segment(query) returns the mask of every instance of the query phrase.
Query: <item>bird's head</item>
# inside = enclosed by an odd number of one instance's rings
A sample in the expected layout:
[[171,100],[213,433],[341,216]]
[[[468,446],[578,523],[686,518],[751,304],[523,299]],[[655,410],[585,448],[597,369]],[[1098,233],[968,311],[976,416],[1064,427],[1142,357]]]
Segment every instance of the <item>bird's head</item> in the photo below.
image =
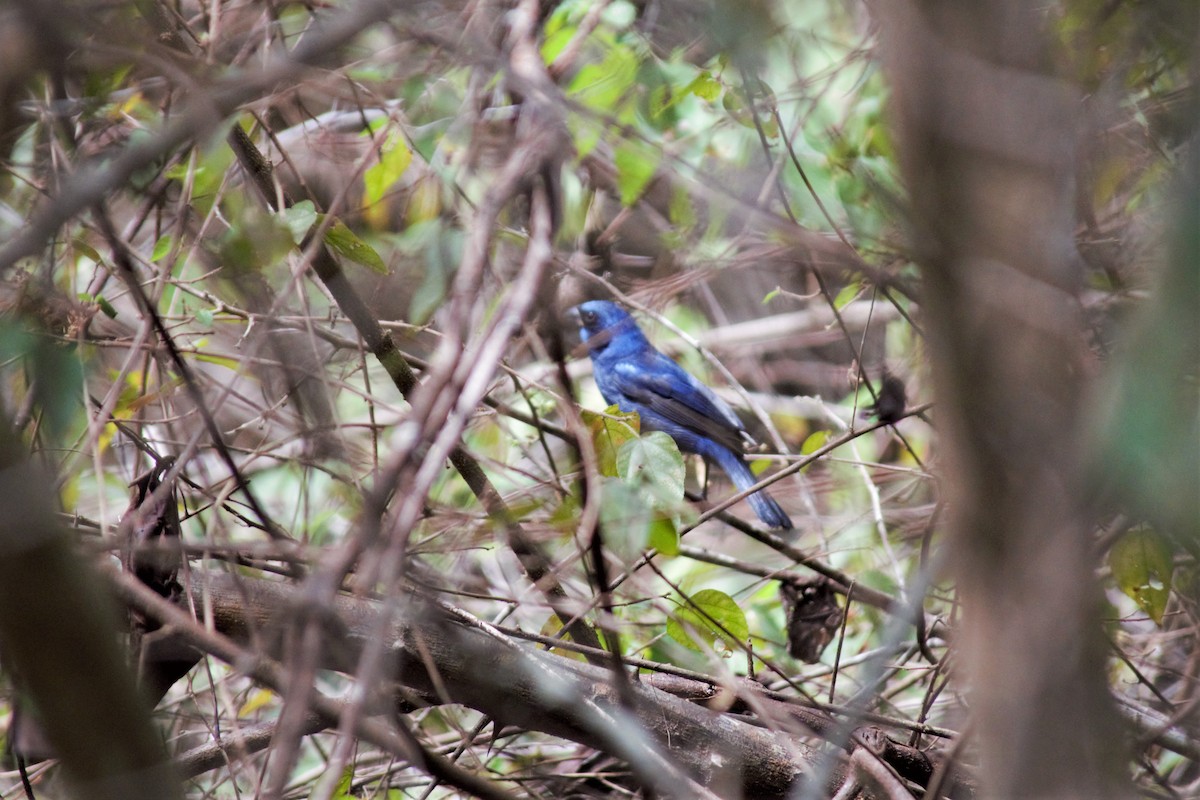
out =
[[578,305],[568,310],[568,317],[579,329],[580,337],[594,357],[616,344],[615,351],[625,346],[634,347],[641,346],[646,340],[632,316],[621,306],[611,301],[601,300],[593,300]]

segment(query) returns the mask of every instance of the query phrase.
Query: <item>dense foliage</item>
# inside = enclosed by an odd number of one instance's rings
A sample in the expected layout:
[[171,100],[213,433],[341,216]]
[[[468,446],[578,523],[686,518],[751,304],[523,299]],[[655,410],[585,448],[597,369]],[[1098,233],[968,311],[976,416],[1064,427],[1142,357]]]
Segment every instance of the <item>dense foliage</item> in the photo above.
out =
[[[784,794],[789,784],[703,771],[679,749],[717,748],[637,722],[649,695],[707,687],[713,737],[734,751],[765,729],[813,779],[803,792],[975,791],[981,754],[969,734],[972,702],[955,657],[961,617],[946,491],[945,428],[939,425],[937,349],[929,344],[923,261],[938,256],[909,197],[874,3],[499,2],[453,3],[80,3],[58,16],[31,0],[0,11],[8,75],[0,77],[0,401],[5,449],[59,505],[58,524],[111,585],[116,565],[248,652],[278,660],[278,674],[190,633],[185,640],[211,656],[167,686],[154,716],[191,796],[382,797],[481,794],[466,774],[510,796],[661,794],[683,773],[719,796]],[[1103,669],[1128,736],[1127,775],[1148,797],[1194,797],[1200,782],[1195,722],[1198,396],[1197,266],[1196,51],[1200,27],[1192,4],[1067,0],[1038,9],[1050,70],[1079,97],[1069,195],[1074,237],[1061,248],[1079,277],[1082,476],[1080,518],[1096,561],[1087,586],[1108,644]],[[759,443],[747,457],[798,526],[786,535],[765,531],[720,475],[600,400],[566,308],[602,296],[634,308],[652,340],[736,407]],[[496,638],[495,650],[544,648],[562,658],[538,663],[601,688],[585,704],[652,753],[640,764],[582,710],[578,730],[555,715],[553,698],[501,693],[526,681],[519,668],[480,661],[460,674],[449,663],[439,613]],[[328,618],[348,594],[384,610],[341,660],[320,653],[344,632]],[[213,575],[245,579],[248,616],[269,600],[261,581],[299,587],[259,619],[233,624]],[[176,626],[124,582],[122,627],[138,647]],[[200,760],[207,742],[241,733],[261,735],[224,759]],[[34,785],[53,792],[54,761],[29,766]],[[853,728],[885,731],[893,747],[867,747]],[[884,778],[850,755],[858,747],[889,764]],[[21,791],[16,771],[0,774],[0,795]],[[419,681],[385,657],[403,649]],[[9,662],[5,698],[20,694]],[[418,630],[399,646],[392,625]],[[0,482],[5,507],[21,499]]]

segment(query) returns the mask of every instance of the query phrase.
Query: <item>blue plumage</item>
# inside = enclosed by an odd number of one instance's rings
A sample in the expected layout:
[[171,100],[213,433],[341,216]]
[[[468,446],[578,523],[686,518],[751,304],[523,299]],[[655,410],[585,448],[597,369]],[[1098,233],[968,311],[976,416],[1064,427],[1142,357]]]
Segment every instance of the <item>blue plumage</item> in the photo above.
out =
[[[637,411],[644,429],[664,431],[674,439],[681,451],[698,454],[719,466],[739,490],[745,490],[757,482],[741,455],[742,443],[749,438],[742,423],[730,408],[708,388],[651,345],[634,320],[621,306],[609,301],[589,301],[572,308],[569,313],[580,328],[580,336],[589,347],[596,382],[605,400],[626,412]],[[774,499],[763,490],[748,496],[747,500],[760,519],[770,527],[788,529],[793,527],[791,520]]]

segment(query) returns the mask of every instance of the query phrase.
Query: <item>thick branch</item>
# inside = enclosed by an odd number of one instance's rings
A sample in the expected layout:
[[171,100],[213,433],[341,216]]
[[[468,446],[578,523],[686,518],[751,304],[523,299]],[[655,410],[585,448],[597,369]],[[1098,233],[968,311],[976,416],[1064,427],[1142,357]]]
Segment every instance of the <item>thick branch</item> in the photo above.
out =
[[1038,29],[1048,21],[1042,4],[1029,0],[975,3],[968,13],[955,3],[880,2],[883,62],[890,81],[899,154],[911,197],[914,234],[922,249],[924,311],[937,395],[953,575],[961,592],[963,615],[959,644],[964,675],[973,683],[971,713],[982,761],[982,782],[994,796],[1031,795],[1064,799],[1128,796],[1127,753],[1111,701],[1089,530],[1092,512],[1081,489],[1081,421],[1087,419],[1084,336],[1079,298],[1083,275],[1073,240],[1078,90],[1054,76],[1053,38]]
[[[456,619],[440,607],[414,596],[391,634],[392,678],[403,688],[446,703],[461,704],[480,711],[500,723],[541,731],[591,746],[628,761],[645,760],[648,744],[654,743],[699,782],[724,795],[729,791],[755,797],[783,797],[807,766],[811,749],[794,736],[758,727],[702,707],[641,683],[632,686],[637,702],[632,715],[624,718],[606,669],[519,646]],[[286,624],[299,596],[296,589],[281,583],[214,576],[191,590],[196,606],[209,606],[217,630],[238,640]],[[339,596],[331,610],[321,663],[328,668],[347,669],[377,626],[375,604]]]

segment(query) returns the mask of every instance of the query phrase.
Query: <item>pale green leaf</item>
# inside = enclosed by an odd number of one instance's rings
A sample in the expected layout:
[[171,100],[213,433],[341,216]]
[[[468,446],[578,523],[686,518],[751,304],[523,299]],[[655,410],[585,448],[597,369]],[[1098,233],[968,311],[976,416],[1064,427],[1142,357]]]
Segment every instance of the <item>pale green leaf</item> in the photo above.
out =
[[157,262],[169,254],[173,244],[173,239],[170,234],[163,234],[156,242],[150,257],[150,262]]
[[698,75],[685,87],[684,91],[695,95],[709,102],[715,101],[719,97],[722,90],[721,84],[707,70],[702,72]]
[[[552,21],[547,22],[545,30],[545,37],[540,49],[543,60],[548,66],[552,63],[574,37],[578,29],[576,25],[564,25],[552,26]],[[557,18],[561,20],[561,16]]]
[[72,239],[72,246],[76,251],[89,259],[96,264],[100,264],[104,263],[102,256],[91,246],[80,238]]
[[426,269],[422,281],[413,294],[409,304],[409,320],[412,324],[419,325],[424,324],[442,304],[445,298],[447,286],[446,276],[440,270]]
[[[565,641],[574,642],[569,632],[564,631],[562,623],[557,616],[552,614],[547,620],[538,633],[543,637],[560,639]],[[584,655],[576,651],[558,648],[551,648],[551,652],[566,658],[586,663],[587,659]]]
[[645,502],[640,491],[617,478],[605,477],[601,482],[600,522],[602,527],[606,551],[626,564],[631,563],[638,558],[647,547],[653,512]]
[[800,448],[800,455],[808,455],[822,448],[829,441],[830,432],[826,430],[822,430],[814,433],[807,437]]
[[632,88],[637,75],[638,61],[636,54],[627,46],[614,43],[600,63],[587,64],[577,72],[568,89],[568,93],[593,109],[610,114],[614,113],[621,102],[632,95]]
[[348,765],[343,769],[330,800],[355,800],[356,796],[352,791],[354,774],[354,770],[352,765]]
[[653,506],[666,507],[683,499],[686,470],[683,457],[673,439],[666,432],[655,431],[621,444],[617,454],[617,473],[628,485],[648,488],[647,499]]
[[1161,624],[1171,589],[1174,567],[1170,552],[1163,538],[1149,528],[1135,528],[1120,538],[1109,551],[1108,562],[1117,586],[1137,604],[1157,624]]
[[744,613],[731,596],[717,590],[706,589],[695,593],[668,619],[666,631],[669,637],[689,649],[700,651],[709,647],[736,648],[749,637],[749,627]]
[[620,144],[615,150],[614,161],[617,171],[617,181],[621,202],[628,207],[639,199],[655,174],[659,159],[659,150],[628,142]]
[[673,521],[662,517],[657,517],[650,521],[647,544],[664,556],[675,556],[679,554],[679,534]]
[[368,208],[379,203],[387,192],[391,190],[404,174],[413,160],[413,154],[403,136],[398,132],[392,132],[386,139],[381,148],[380,160],[364,172],[364,189],[363,206]]
[[318,218],[318,214],[312,201],[304,200],[293,205],[283,211],[283,218],[294,242],[298,245],[302,242]]
[[196,360],[225,367],[235,372],[240,370],[241,364],[237,358],[204,352],[197,352],[193,354]]
[[861,279],[852,282],[846,286],[838,293],[834,299],[834,305],[836,309],[841,310],[860,295],[863,290],[863,285]]
[[680,229],[686,232],[694,228],[697,222],[697,215],[689,193],[683,186],[677,186],[672,193],[669,209],[669,218],[674,229]]
[[327,231],[324,238],[327,245],[336,252],[353,262],[366,267],[379,274],[384,275],[388,274],[387,268],[378,253],[369,245],[361,239],[343,223],[338,221]]
[[618,477],[617,454],[621,447],[628,442],[637,440],[640,421],[636,412],[626,414],[614,405],[609,407],[605,412],[600,414],[586,410],[582,410],[582,419],[589,429],[596,454],[601,475],[611,477]]
[[240,719],[246,719],[255,713],[255,712],[268,706],[276,699],[276,695],[271,691],[267,689],[254,689],[249,695],[246,700],[237,711],[237,717]]

